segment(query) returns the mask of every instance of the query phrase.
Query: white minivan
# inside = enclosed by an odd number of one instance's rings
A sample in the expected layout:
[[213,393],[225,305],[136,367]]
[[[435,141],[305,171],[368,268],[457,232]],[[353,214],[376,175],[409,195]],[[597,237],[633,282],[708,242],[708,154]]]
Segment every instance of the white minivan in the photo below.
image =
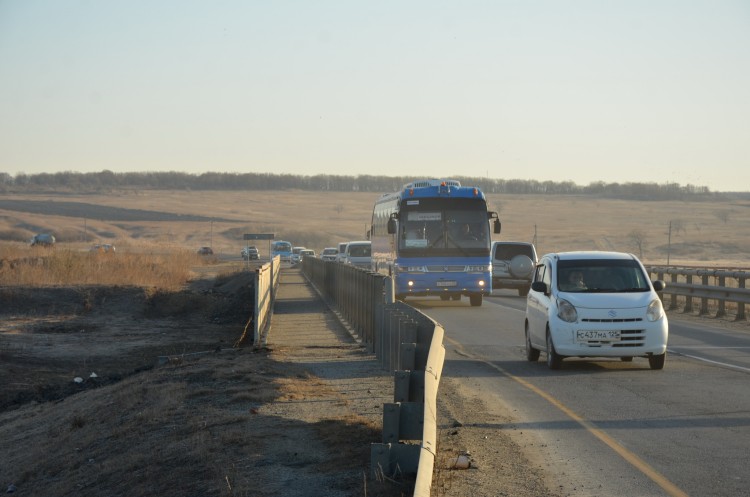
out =
[[662,370],[665,364],[668,336],[668,321],[658,293],[666,287],[662,280],[650,281],[648,272],[634,255],[616,252],[585,251],[553,253],[543,256],[538,262],[527,298],[525,325],[526,356],[529,361],[537,361],[541,351],[546,353],[547,364],[550,369],[559,369],[565,357],[610,357],[629,362],[635,357],[647,357],[651,369]]
[[339,243],[338,244],[338,253],[336,259],[337,262],[344,263],[346,262],[346,252],[347,242],[341,242]]
[[371,241],[349,241],[346,246],[346,250],[345,263],[354,266],[365,269],[370,269],[372,260],[371,255]]

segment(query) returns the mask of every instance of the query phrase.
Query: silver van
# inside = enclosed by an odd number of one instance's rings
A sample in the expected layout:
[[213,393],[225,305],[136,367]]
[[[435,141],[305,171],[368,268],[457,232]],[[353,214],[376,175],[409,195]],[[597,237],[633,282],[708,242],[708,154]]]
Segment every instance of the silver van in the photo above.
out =
[[517,289],[519,296],[526,296],[530,289],[534,268],[538,259],[534,244],[525,242],[495,241],[492,245],[491,253],[492,273],[492,286],[493,290],[504,288]]
[[371,255],[371,241],[351,241],[346,246],[346,258],[345,263],[364,269],[370,269],[372,260]]

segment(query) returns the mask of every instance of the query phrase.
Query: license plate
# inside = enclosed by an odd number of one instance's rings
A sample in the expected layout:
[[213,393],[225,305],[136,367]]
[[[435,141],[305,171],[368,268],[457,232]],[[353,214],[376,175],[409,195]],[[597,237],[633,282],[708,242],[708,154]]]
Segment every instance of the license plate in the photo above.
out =
[[601,341],[619,341],[621,338],[620,330],[576,330],[576,342]]
[[452,287],[457,285],[457,282],[455,281],[439,281],[435,284],[439,287]]

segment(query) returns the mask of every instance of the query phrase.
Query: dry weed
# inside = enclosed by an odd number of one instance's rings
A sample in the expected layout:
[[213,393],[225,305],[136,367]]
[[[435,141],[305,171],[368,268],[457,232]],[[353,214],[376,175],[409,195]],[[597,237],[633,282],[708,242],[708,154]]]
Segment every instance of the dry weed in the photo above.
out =
[[195,254],[184,251],[165,253],[144,253],[130,252],[117,254],[94,252],[84,252],[66,249],[48,249],[35,247],[27,250],[11,247],[0,247],[0,286],[13,287],[33,287],[91,285],[109,285],[151,287],[166,290],[174,290],[184,287],[193,275],[192,268],[201,263],[200,258]]

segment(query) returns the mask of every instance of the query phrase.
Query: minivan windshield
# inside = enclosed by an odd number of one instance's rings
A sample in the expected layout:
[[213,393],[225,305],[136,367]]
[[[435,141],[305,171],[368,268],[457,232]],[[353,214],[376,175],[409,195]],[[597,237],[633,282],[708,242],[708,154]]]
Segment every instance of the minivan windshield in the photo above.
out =
[[349,245],[348,250],[350,257],[371,257],[371,247],[369,244],[365,245]]
[[557,269],[557,284],[560,291],[569,292],[602,293],[635,292],[646,292],[650,290],[649,280],[639,264],[633,260],[605,260],[596,259],[592,260],[560,260]]

